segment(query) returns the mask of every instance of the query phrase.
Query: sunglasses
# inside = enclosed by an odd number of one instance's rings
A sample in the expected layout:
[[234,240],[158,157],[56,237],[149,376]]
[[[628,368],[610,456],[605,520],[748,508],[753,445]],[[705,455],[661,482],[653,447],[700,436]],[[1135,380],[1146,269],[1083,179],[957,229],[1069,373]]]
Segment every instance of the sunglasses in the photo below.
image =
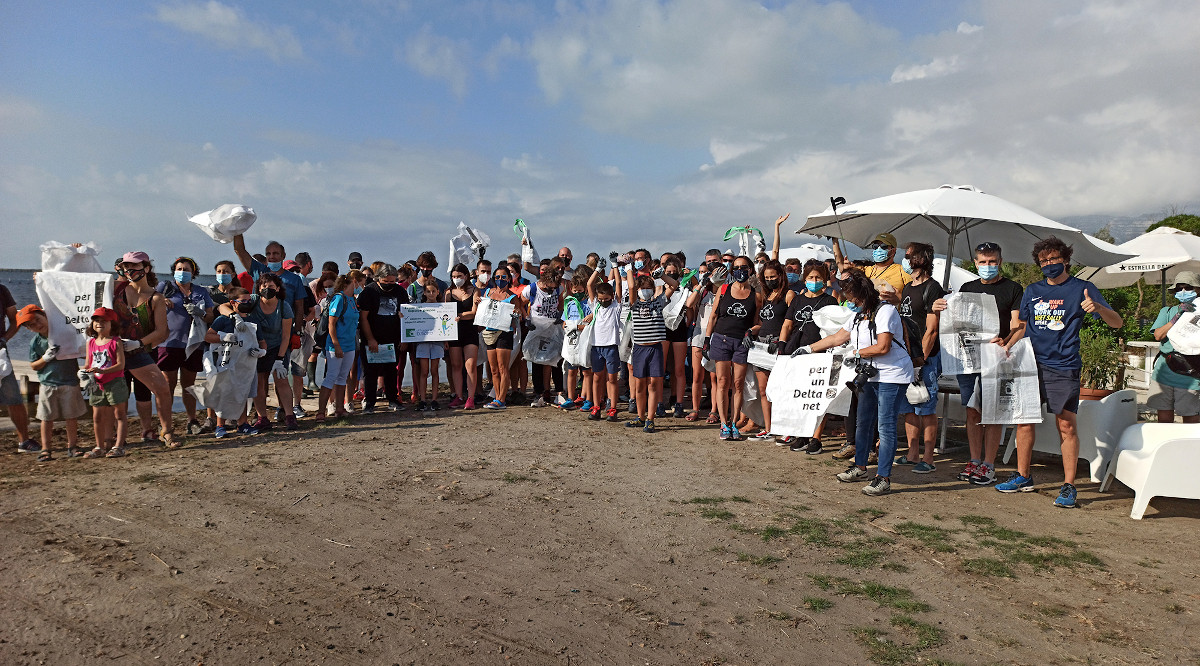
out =
[[1171,291],[1172,293],[1176,293],[1180,291],[1190,290],[1194,290],[1198,289],[1194,286],[1185,284],[1176,284]]
[[868,245],[867,249],[873,250],[878,249],[890,249],[891,246],[879,241],[875,241]]
[[976,253],[987,253],[1000,252],[1001,248],[998,244],[991,242],[985,242],[978,245],[975,249]]

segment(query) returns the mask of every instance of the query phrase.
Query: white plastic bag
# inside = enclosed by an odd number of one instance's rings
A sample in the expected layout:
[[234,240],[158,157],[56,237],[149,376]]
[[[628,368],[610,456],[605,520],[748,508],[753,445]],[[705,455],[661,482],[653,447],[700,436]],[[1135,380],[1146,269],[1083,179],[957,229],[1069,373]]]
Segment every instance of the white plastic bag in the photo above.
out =
[[86,331],[90,324],[91,315],[97,307],[112,307],[114,285],[112,275],[105,273],[80,273],[57,271],[48,271],[35,274],[35,289],[49,324],[49,344],[59,346],[58,358],[65,359],[84,357],[86,350]]
[[211,238],[223,244],[231,243],[234,236],[243,234],[253,225],[257,218],[253,209],[241,204],[224,204],[216,209],[190,217],[189,221],[195,224],[206,234]]
[[766,389],[766,395],[772,405],[772,432],[783,435],[811,437],[826,413],[836,413],[833,408],[836,403],[844,401],[848,404],[848,391],[841,380],[842,362],[840,355],[825,353],[779,357]]
[[766,247],[763,232],[755,227],[733,227],[726,232],[724,239],[727,241],[736,239],[739,249],[739,254],[753,258],[759,253],[764,252]]
[[1041,423],[1043,419],[1041,408],[1037,366],[1030,339],[1024,338],[1015,344],[1007,355],[1001,345],[986,343],[979,346],[982,365],[980,398],[981,424],[1016,424]]
[[529,230],[526,224],[520,219],[516,219],[514,226],[514,232],[521,236],[522,247],[521,252],[522,258],[522,262],[531,264],[536,267],[540,262],[539,256],[532,242]]
[[633,326],[631,316],[625,312],[620,335],[619,346],[619,354],[620,360],[624,363],[629,363],[631,359],[633,347],[633,338],[632,340]]
[[853,319],[855,312],[849,308],[839,305],[829,305],[821,308],[813,313],[812,321],[821,331],[823,337],[828,337],[843,328],[845,324]]
[[483,257],[486,249],[490,246],[490,238],[482,232],[467,226],[461,220],[458,225],[456,235],[449,240],[450,248],[449,260],[446,267],[447,275],[452,271],[454,265],[461,263],[467,266],[469,270],[474,268]]
[[0,349],[0,379],[2,379],[13,373],[13,369],[7,348]]
[[762,342],[752,342],[752,346],[747,355],[747,363],[758,369],[770,371],[774,368],[777,362],[777,355],[769,353],[768,348],[768,343]]
[[1183,312],[1166,335],[1175,352],[1186,355],[1195,355],[1200,354],[1200,311]]
[[249,350],[258,346],[256,324],[247,323],[247,330],[235,333],[236,341],[212,345],[210,352],[204,355],[205,377],[188,389],[205,407],[213,409],[221,419],[237,419],[247,410],[247,401],[257,394],[257,361],[249,355]]
[[692,292],[690,288],[684,288],[675,290],[663,311],[664,321],[665,325],[668,330],[676,330],[685,323],[686,317],[686,303]]
[[523,357],[532,363],[546,365],[557,365],[560,361],[564,335],[564,330],[551,319],[535,315],[531,320],[532,327],[528,332],[522,345]]
[[594,327],[590,321],[582,330],[577,329],[581,320],[570,320],[564,323],[566,327],[563,341],[562,354],[563,359],[572,365],[590,367],[591,350],[593,346],[594,336]]
[[185,351],[186,357],[191,357],[195,350],[204,344],[204,339],[208,329],[208,325],[201,319],[193,316]]
[[42,271],[57,271],[81,273],[102,273],[106,271],[96,258],[99,253],[100,249],[95,243],[90,241],[77,247],[55,241],[49,241],[39,246],[41,253],[41,265]]

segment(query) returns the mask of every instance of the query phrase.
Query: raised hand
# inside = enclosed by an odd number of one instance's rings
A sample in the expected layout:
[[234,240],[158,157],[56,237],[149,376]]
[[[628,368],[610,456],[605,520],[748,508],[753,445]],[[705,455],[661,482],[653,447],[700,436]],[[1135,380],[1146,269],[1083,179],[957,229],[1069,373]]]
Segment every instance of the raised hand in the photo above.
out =
[[778,218],[775,223],[776,227],[780,226],[780,225],[790,217],[790,213],[786,213]]
[[1085,295],[1081,305],[1082,309],[1087,313],[1094,313],[1097,307],[1096,303],[1092,298],[1090,294],[1090,289],[1085,289]]

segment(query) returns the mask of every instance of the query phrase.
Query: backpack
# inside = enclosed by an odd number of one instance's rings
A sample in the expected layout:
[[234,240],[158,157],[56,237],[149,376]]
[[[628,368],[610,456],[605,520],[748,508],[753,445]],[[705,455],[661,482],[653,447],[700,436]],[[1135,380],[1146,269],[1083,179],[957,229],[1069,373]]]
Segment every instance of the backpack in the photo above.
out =
[[[913,363],[914,367],[920,367],[924,364],[923,351],[922,336],[915,321],[908,317],[902,316],[900,318],[902,323],[904,339],[902,346],[906,349]],[[920,296],[923,301],[930,284],[934,282],[930,280],[925,283]]]
[[[329,330],[328,325],[332,300],[338,296],[346,297],[341,294],[336,294],[326,300],[316,323],[316,328],[314,338],[317,344],[323,348],[327,342]],[[344,309],[338,320],[340,324],[344,320],[345,310]]]

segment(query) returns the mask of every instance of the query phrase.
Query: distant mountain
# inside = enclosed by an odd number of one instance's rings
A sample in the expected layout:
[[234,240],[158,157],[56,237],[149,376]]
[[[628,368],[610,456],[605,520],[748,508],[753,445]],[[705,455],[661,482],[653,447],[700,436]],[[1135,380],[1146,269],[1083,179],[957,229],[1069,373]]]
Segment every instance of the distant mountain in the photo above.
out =
[[1163,218],[1163,213],[1150,213],[1136,216],[1088,215],[1059,218],[1055,221],[1080,229],[1089,234],[1094,234],[1107,226],[1118,244],[1125,242],[1144,233],[1148,227]]

